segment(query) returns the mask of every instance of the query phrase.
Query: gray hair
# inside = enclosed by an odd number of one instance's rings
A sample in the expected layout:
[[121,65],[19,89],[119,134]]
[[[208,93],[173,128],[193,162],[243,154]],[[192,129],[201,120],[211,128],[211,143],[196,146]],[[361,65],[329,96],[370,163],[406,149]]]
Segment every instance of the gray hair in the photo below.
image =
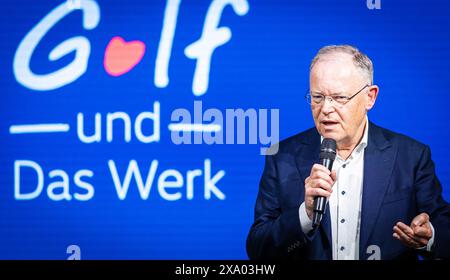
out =
[[358,50],[357,48],[350,45],[328,45],[330,46],[325,46],[320,49],[313,59],[310,65],[310,72],[314,66],[321,57],[321,56],[331,54],[338,53],[342,53],[351,55],[353,59],[354,64],[358,69],[362,70],[363,74],[367,77],[369,84],[372,85],[373,83],[373,64],[369,57],[365,54]]

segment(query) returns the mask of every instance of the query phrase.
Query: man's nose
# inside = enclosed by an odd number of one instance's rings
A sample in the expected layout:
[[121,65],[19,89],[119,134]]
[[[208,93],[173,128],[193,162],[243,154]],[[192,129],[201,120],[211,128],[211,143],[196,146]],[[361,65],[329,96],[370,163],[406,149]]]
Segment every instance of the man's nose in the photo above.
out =
[[322,112],[326,115],[334,111],[335,110],[332,98],[326,97],[325,98],[322,105]]

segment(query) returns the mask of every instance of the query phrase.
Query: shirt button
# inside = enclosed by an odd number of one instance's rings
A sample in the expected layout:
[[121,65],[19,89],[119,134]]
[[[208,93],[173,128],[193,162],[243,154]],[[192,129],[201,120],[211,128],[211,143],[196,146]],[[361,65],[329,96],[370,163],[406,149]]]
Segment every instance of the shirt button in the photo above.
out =
[[344,223],[345,221],[345,219],[341,219],[341,221],[339,222]]
[[342,246],[340,248],[341,251],[345,250],[345,248],[346,247]]
[[342,167],[345,168],[346,166],[346,164],[343,164]]
[[342,195],[346,195],[344,194],[347,192],[343,191],[341,193]]

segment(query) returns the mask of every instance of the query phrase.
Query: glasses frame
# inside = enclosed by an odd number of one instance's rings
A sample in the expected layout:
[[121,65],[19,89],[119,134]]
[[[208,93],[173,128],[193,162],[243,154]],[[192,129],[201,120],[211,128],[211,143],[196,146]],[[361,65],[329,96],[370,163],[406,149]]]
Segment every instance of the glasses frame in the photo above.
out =
[[369,84],[365,84],[360,90],[359,89],[356,93],[349,97],[347,96],[342,96],[340,97],[345,97],[346,99],[345,103],[340,103],[336,101],[333,97],[334,96],[328,96],[321,94],[319,94],[323,96],[323,100],[319,103],[314,103],[316,102],[312,101],[312,97],[310,91],[307,92],[305,96],[306,102],[311,105],[320,105],[324,103],[327,98],[330,99],[331,99],[332,104],[336,104],[342,106],[340,107],[344,106],[351,100],[365,89],[366,88],[371,86]]

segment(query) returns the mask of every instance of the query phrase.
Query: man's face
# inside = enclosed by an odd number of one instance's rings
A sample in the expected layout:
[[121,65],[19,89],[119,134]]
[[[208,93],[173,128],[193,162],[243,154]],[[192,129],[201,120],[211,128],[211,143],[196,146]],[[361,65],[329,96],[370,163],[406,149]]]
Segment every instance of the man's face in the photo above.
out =
[[[373,107],[378,91],[377,86],[371,86],[364,89],[356,96],[344,105],[338,105],[335,101],[331,101],[327,98],[320,104],[316,104],[312,102],[311,107],[314,120],[316,127],[321,135],[325,138],[331,138],[337,141],[338,146],[355,144],[356,138],[361,136],[364,128],[366,112]],[[322,57],[317,61],[310,73],[310,89],[312,93],[316,93],[328,96],[335,96],[337,95],[350,97],[357,92],[368,83],[367,80],[360,70],[355,66],[350,55],[344,54],[329,54]]]

